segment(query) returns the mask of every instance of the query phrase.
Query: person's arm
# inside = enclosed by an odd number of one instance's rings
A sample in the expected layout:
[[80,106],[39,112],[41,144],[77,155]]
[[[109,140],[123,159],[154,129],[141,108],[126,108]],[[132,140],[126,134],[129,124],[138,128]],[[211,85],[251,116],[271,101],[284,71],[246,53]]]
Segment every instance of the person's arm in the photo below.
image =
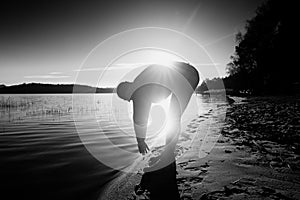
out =
[[133,114],[134,128],[137,140],[139,151],[139,152],[143,154],[148,152],[146,151],[149,151],[149,149],[146,143],[145,143],[147,127],[149,114],[151,106],[151,102],[149,102],[149,100],[140,95],[140,96],[135,95],[135,97],[133,100]]

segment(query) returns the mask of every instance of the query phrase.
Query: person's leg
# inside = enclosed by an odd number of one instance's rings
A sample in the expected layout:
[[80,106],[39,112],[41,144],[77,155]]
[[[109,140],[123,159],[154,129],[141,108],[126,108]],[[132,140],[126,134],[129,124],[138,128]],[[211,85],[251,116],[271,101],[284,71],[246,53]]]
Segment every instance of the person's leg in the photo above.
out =
[[163,163],[161,164],[167,165],[175,161],[175,153],[176,147],[181,131],[181,117],[188,104],[188,103],[193,93],[190,94],[190,95],[186,97],[188,101],[182,101],[187,103],[181,106],[179,102],[174,94],[172,94],[169,111],[170,121],[170,123],[168,131],[166,137],[165,149],[161,155],[161,160],[159,161]]
[[167,165],[175,161],[175,154],[176,144],[177,144],[180,133],[181,125],[181,112],[180,105],[177,99],[173,93],[170,101],[168,129],[167,131],[165,144],[165,148],[161,156],[161,162],[162,162],[166,165]]
[[150,168],[152,170],[149,172],[144,174],[144,180],[150,180],[151,183],[145,186],[145,187],[149,189],[150,193],[150,198],[155,200],[164,199],[170,199],[179,200],[180,197],[177,184],[176,175],[176,167],[175,154],[175,150],[179,135],[180,131],[180,127],[181,111],[180,107],[175,95],[172,95],[170,103],[169,116],[170,117],[169,122],[169,127],[168,131],[166,135],[166,143],[165,148],[163,152],[160,157],[160,160]]
[[168,128],[167,129],[166,137],[165,142],[165,146],[163,151],[159,157],[159,161],[154,164],[150,167],[143,170],[146,171],[151,171],[158,170],[170,164],[175,161],[175,150],[176,146],[179,136],[180,132],[181,112],[180,106],[174,94],[172,94],[172,95],[169,108],[169,114],[168,112],[169,119],[167,123]]

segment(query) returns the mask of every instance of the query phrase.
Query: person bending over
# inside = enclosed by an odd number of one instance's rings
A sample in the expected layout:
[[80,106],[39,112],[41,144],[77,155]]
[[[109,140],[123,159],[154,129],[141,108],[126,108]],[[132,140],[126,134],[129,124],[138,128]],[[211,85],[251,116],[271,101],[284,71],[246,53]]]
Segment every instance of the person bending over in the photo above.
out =
[[178,139],[180,131],[181,117],[191,97],[199,82],[199,75],[197,70],[189,64],[181,62],[175,62],[169,66],[154,64],[148,66],[135,78],[133,82],[121,82],[117,87],[117,95],[124,100],[129,101],[133,101],[133,114],[134,128],[137,140],[138,148],[140,153],[144,154],[148,152],[149,148],[145,141],[147,129],[148,119],[151,107],[151,104],[160,102],[171,95],[169,110],[169,114],[172,126],[166,135],[165,147],[163,152],[160,157],[160,161],[151,168],[151,170],[156,170],[169,164],[175,160],[175,149]]

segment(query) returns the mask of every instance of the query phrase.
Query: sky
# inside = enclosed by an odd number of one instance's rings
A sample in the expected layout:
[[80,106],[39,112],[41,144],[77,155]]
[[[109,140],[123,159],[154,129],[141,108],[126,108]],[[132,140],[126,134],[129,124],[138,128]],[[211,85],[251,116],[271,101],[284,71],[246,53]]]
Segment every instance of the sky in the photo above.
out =
[[164,0],[158,1],[154,0],[94,1],[60,0],[40,0],[36,1],[30,0],[13,1],[1,1],[0,20],[0,84],[9,85],[34,82],[63,84],[70,83],[85,84],[95,86],[114,86],[134,68],[146,64],[159,62],[166,63],[170,60],[176,60],[185,61],[197,66],[203,78],[226,77],[226,66],[230,61],[230,57],[233,53],[235,44],[234,35],[239,31],[243,31],[246,21],[255,15],[255,9],[265,1],[263,0]]

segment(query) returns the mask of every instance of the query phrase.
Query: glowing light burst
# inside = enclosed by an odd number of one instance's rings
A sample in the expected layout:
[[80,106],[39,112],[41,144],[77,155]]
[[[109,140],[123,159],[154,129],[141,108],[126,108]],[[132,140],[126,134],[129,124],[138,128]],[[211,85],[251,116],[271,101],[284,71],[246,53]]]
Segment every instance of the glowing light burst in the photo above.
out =
[[[213,63],[208,73],[198,67],[201,77],[206,78],[219,76],[218,71],[213,61],[204,47],[191,37],[181,32],[167,28],[155,27],[142,27],[124,31],[111,36],[94,47],[84,59],[81,64],[76,79],[75,83],[86,82],[87,75],[90,81],[90,85],[101,86],[113,85],[125,81],[133,81],[136,76],[149,64],[160,64],[166,66],[172,66],[169,61],[181,61],[196,66],[195,63]],[[87,129],[82,126],[80,115],[73,115],[77,132],[82,142],[86,148],[97,160],[113,169],[120,170],[126,172],[132,172],[136,169],[140,169],[137,164],[142,160],[141,155],[136,153],[137,148],[132,151],[132,146],[124,148],[114,142],[113,134],[106,134],[108,128],[106,120],[98,120],[96,115],[89,120],[89,127],[97,127],[97,134],[87,134]],[[147,135],[153,135],[153,143],[146,141],[149,147],[165,143],[166,134],[170,133],[177,128],[170,119],[172,111],[169,113],[170,97],[158,103],[153,105],[151,113],[148,128]],[[117,130],[118,134],[123,134],[128,142],[132,142],[136,143],[134,131],[127,126],[132,118],[132,105],[127,102],[122,102],[114,93],[111,98],[110,106],[112,118],[109,118],[109,122],[117,125],[119,129]],[[196,102],[191,101],[183,114],[181,118],[180,126],[183,130],[194,118],[198,116],[198,106]],[[206,152],[210,151],[216,143],[216,140],[210,141],[209,133],[210,124],[208,124],[208,129],[201,132],[204,137],[202,144],[209,142],[209,148]],[[80,95],[72,95],[73,105],[76,105],[81,102]],[[190,142],[197,143],[197,138],[201,138],[196,131],[195,138]],[[105,67],[98,67],[102,70],[88,71],[100,65]],[[168,87],[177,97],[181,95],[173,89]],[[214,139],[220,134],[213,133]],[[140,63],[144,66],[139,67],[135,63]],[[124,65],[128,66],[134,63],[135,65],[125,68]],[[156,131],[151,132],[150,126]],[[98,106],[94,100],[94,107]],[[121,70],[115,70],[118,66]]]
[[166,53],[165,52],[161,53],[163,52],[158,52],[161,54],[156,55],[155,59],[154,60],[156,64],[164,65],[165,66],[169,66],[171,67],[174,63],[175,60],[174,57],[169,56],[171,55],[166,55]]
[[171,117],[172,119],[172,113],[169,108],[170,108],[170,103],[172,95],[168,95],[170,96],[157,103],[153,103],[150,111],[148,124],[147,131],[147,136],[149,139],[149,146],[159,146],[164,144],[166,136],[172,126],[172,122]]

